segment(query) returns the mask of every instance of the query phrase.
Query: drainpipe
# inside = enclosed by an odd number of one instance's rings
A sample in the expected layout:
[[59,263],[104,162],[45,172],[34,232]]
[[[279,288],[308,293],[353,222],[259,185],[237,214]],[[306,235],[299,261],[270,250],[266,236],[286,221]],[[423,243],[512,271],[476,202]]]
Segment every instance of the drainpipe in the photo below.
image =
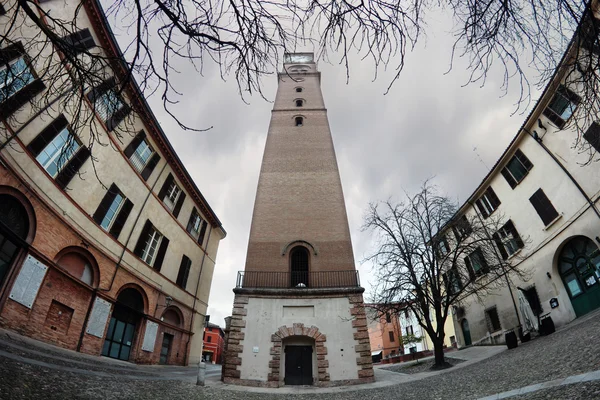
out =
[[[194,293],[194,297],[192,309],[192,314],[190,324],[189,332],[191,332],[193,327],[194,318],[196,313],[195,305],[198,294],[198,291],[201,279],[201,275],[203,270],[203,266],[207,251],[207,249],[205,249],[202,259],[196,289]],[[184,359],[184,365],[187,365],[189,358],[189,345],[191,338],[191,334],[189,334],[188,339],[186,343],[186,349]],[[211,225],[207,239],[207,247],[210,240],[211,234],[213,229]]]
[[77,347],[77,351],[80,351],[84,336],[86,327],[88,323],[92,308],[92,306],[97,296],[98,291],[108,292],[112,289],[117,273],[119,269],[128,245],[132,236],[133,231],[138,222],[142,212],[160,177],[168,164],[166,161],[165,164],[162,168],[157,178],[148,192],[137,215],[132,228],[130,231],[126,241],[123,246],[123,249],[119,258],[116,264],[116,267],[109,286],[107,289],[99,288],[94,289],[91,301],[88,306],[82,327]]

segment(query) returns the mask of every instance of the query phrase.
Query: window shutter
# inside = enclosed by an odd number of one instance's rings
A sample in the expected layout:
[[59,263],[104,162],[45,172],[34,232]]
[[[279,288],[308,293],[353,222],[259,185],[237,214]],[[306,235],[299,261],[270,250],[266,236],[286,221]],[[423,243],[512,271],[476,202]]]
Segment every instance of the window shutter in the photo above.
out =
[[506,260],[508,258],[508,254],[504,245],[502,242],[498,232],[497,232],[493,234],[493,238],[496,244],[501,255],[502,259]]
[[113,223],[109,232],[115,239],[118,239],[124,225],[133,207],[133,203],[129,199],[125,199],[125,202],[121,208],[114,222]]
[[198,244],[203,245],[205,235],[207,228],[207,222],[203,220],[202,222],[202,226],[199,235],[198,240]]
[[141,232],[134,250],[134,254],[139,257],[141,257],[144,248],[150,231],[152,228],[152,224],[150,220],[146,220],[146,222]]
[[67,164],[58,174],[55,179],[56,183],[58,184],[61,189],[65,189],[69,183],[90,156],[90,152],[88,148],[83,145],[79,150],[71,159]]
[[170,172],[169,174],[162,186],[162,187],[158,195],[159,199],[164,202],[164,199],[170,187],[173,183],[174,182],[174,178],[172,174]]
[[94,103],[96,98],[108,90],[116,86],[116,81],[114,77],[111,77],[104,81],[100,84],[92,89],[87,95],[87,96],[90,101],[90,102]]
[[0,4],[0,15],[5,15],[6,13],[6,11],[2,4]]
[[141,174],[142,178],[146,181],[150,176],[158,163],[161,157],[155,152],[144,169]]
[[36,79],[4,101],[1,105],[0,110],[0,119],[5,119],[30,101],[38,94],[45,90],[46,86],[41,79]]
[[125,104],[118,111],[114,113],[111,117],[106,123],[107,128],[109,131],[113,131],[119,124],[120,122],[124,120],[131,111],[131,107],[129,105]]
[[31,141],[27,147],[34,157],[37,157],[41,152],[64,128],[68,126],[68,122],[65,117],[61,114],[45,128]]
[[197,213],[197,211],[195,207],[194,207],[190,215],[186,229],[188,233],[191,233],[193,226],[194,221],[194,217]]
[[466,256],[464,259],[465,264],[470,278],[471,280],[475,280],[475,274],[469,256]]
[[583,136],[585,140],[589,142],[590,145],[598,152],[600,152],[600,124],[594,121],[584,134]]
[[125,148],[124,153],[124,155],[128,158],[130,158],[143,140],[147,137],[144,131],[142,130],[130,141],[129,145]]
[[190,270],[191,264],[191,260],[185,255],[183,255],[178,274],[176,282],[176,284],[185,290],[186,288],[188,278]]
[[518,248],[520,248],[524,247],[524,243],[520,237],[520,236],[514,225],[511,220],[508,220],[505,226],[510,233],[511,233],[514,238]]
[[179,197],[174,209],[173,212],[174,217],[177,218],[179,214],[182,207],[184,201],[186,197],[186,195],[182,190],[179,195]]
[[486,192],[491,203],[494,209],[496,209],[501,203],[499,199],[492,188],[490,186],[486,191]]
[[109,208],[110,207],[119,191],[116,185],[113,183],[105,194],[93,216],[94,221],[98,224],[100,224],[104,218]]
[[550,201],[545,194],[542,189],[538,189],[529,199],[531,203],[542,220],[545,226],[551,222],[558,217],[558,213]]
[[79,31],[71,34],[67,36],[63,39],[69,50],[74,53],[77,54],[85,51],[96,46],[96,44],[88,28]]
[[488,217],[489,215],[486,208],[483,206],[482,201],[481,199],[480,199],[476,201],[476,204],[484,219]]
[[533,165],[528,158],[524,155],[520,149],[517,149],[515,153],[515,157],[519,160],[528,171],[532,169],[533,167]]
[[502,174],[508,183],[513,189],[517,186],[517,182],[516,181],[512,176],[506,167],[501,170],[501,172]]
[[167,237],[163,236],[159,247],[153,267],[155,270],[160,271],[163,263],[167,248],[169,243],[169,239]]

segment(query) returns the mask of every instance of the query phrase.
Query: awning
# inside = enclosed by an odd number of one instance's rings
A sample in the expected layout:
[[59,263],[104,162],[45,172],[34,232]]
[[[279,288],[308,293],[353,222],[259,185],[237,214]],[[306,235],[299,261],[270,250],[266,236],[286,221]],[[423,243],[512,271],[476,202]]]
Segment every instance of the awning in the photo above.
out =
[[372,351],[372,356],[376,356],[381,354],[382,352],[382,350],[378,350],[376,351]]

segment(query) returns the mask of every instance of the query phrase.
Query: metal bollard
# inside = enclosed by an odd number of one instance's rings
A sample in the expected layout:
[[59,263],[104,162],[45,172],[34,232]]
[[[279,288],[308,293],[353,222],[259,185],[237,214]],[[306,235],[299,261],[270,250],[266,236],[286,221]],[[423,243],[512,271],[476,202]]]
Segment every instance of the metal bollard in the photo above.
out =
[[205,386],[206,365],[204,362],[200,361],[198,367],[197,385],[201,386]]

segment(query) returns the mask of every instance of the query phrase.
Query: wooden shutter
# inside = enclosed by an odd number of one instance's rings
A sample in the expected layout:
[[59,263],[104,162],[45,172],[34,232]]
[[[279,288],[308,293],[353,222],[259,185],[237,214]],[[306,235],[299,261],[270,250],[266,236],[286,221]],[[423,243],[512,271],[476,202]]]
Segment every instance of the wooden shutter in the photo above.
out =
[[161,157],[155,152],[144,169],[141,174],[142,178],[146,181],[149,177],[154,169],[158,163]]
[[190,217],[188,221],[186,229],[188,233],[191,233],[193,228],[194,218],[195,215],[197,215],[197,211],[195,207],[194,207],[190,215]]
[[600,152],[600,124],[594,121],[584,134],[583,136],[586,141],[598,152]]
[[45,128],[31,141],[27,147],[34,157],[37,157],[41,152],[64,128],[68,126],[68,122],[66,118],[61,114]]
[[179,197],[174,209],[173,210],[173,214],[175,218],[177,218],[179,214],[182,207],[184,201],[186,197],[186,194],[181,190]]
[[529,199],[531,203],[542,220],[545,226],[551,222],[558,217],[558,213],[550,201],[545,194],[542,189],[538,189]]
[[185,255],[183,255],[178,274],[176,282],[176,284],[185,290],[186,288],[188,278],[191,267],[191,260]]
[[200,231],[198,239],[198,243],[202,246],[204,241],[205,234],[207,229],[207,222],[203,220],[202,222],[202,226]]
[[158,195],[158,196],[161,201],[164,201],[165,196],[166,196],[169,189],[174,182],[174,178],[172,174],[170,172],[169,174],[162,186],[162,187]]
[[110,131],[114,130],[119,124],[119,123],[125,119],[127,115],[131,112],[131,108],[129,105],[125,104],[121,108],[112,115],[106,123],[107,129]]
[[493,234],[493,238],[496,244],[501,255],[502,259],[506,260],[508,258],[508,254],[498,232],[497,232]]
[[5,119],[23,106],[28,103],[38,94],[45,90],[46,86],[41,79],[36,79],[4,101],[0,107],[0,119]]
[[117,186],[113,183],[105,194],[93,216],[94,221],[98,224],[100,224],[106,215],[107,212],[116,197],[119,192]]
[[114,77],[111,77],[104,81],[100,84],[91,90],[87,95],[88,99],[93,103],[94,103],[97,97],[104,93],[108,90],[116,86],[116,81]]
[[134,250],[134,254],[139,257],[141,257],[144,248],[149,235],[150,231],[153,227],[151,222],[149,221],[151,220],[146,220],[145,224],[141,232]]
[[474,203],[476,204],[484,219],[488,217],[489,215],[489,214],[481,199],[479,199]]
[[124,154],[127,158],[131,158],[131,157],[140,144],[146,137],[146,133],[142,130],[130,141],[129,145],[125,148],[124,153]]
[[167,248],[169,244],[169,239],[164,236],[161,238],[161,242],[154,263],[153,268],[157,270],[158,271],[160,271],[163,263]]
[[133,203],[129,199],[125,199],[125,202],[121,208],[117,216],[110,229],[109,233],[117,240],[127,219],[133,207]]
[[511,233],[514,238],[518,248],[520,248],[524,247],[524,243],[520,237],[520,236],[514,225],[511,220],[508,220],[506,224],[505,225],[506,230],[507,230]]
[[513,189],[517,186],[517,182],[516,181],[506,167],[504,167],[501,171],[502,174],[508,183]]
[[495,210],[501,203],[499,199],[492,188],[490,187],[487,188],[486,193],[491,204],[494,209]]
[[77,54],[85,51],[96,46],[96,44],[88,28],[79,31],[71,34],[67,36],[63,39],[65,43],[68,47],[68,50]]
[[56,182],[59,186],[62,189],[66,188],[69,183],[90,156],[90,152],[88,148],[83,145],[79,150],[71,159],[67,164],[58,174],[55,179]]
[[515,153],[515,157],[521,162],[526,169],[528,171],[532,169],[533,167],[533,165],[527,157],[522,153],[520,149],[517,149]]
[[467,269],[469,276],[471,280],[474,280],[476,276],[471,263],[469,256],[466,256],[464,259],[465,265]]

